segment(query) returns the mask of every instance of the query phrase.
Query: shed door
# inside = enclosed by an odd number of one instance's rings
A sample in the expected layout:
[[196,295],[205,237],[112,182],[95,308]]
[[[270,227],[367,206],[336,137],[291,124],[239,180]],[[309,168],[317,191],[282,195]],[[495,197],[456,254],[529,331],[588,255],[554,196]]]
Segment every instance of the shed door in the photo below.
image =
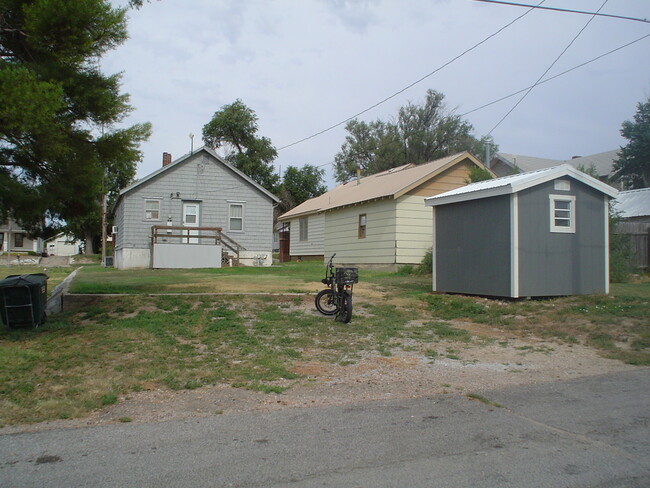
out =
[[[183,202],[183,219],[182,224],[186,227],[196,227],[200,226],[200,203],[196,202]],[[189,235],[198,235],[198,230],[187,230],[187,243],[191,243],[195,244],[198,243],[198,238],[190,238]]]

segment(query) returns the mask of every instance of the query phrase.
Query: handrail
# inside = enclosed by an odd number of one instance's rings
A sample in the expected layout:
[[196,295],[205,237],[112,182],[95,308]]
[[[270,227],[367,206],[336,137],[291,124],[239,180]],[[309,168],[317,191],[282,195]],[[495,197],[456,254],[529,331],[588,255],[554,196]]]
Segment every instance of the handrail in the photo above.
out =
[[[154,225],[152,228],[152,244],[158,244],[160,239],[180,239],[180,243],[195,244],[203,244],[200,239],[214,241],[214,245],[223,245],[234,253],[238,260],[240,251],[247,249],[230,237],[223,233],[221,227],[201,227]],[[190,243],[190,239],[196,242]],[[211,242],[206,244],[213,244]]]

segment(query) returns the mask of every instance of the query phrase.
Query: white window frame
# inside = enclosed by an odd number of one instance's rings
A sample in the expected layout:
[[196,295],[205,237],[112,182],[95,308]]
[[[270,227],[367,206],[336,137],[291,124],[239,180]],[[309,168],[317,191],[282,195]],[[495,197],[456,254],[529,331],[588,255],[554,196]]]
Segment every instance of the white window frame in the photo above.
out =
[[[550,194],[549,197],[550,219],[550,232],[555,233],[575,233],[576,225],[576,197],[571,195],[562,195]],[[569,209],[563,209],[557,208],[556,204],[561,201],[562,202],[569,202]],[[557,225],[556,220],[568,221],[569,226]],[[568,216],[563,216],[563,212],[568,212]],[[561,212],[559,217],[557,212]]]
[[[162,199],[156,198],[146,198],[144,201],[144,221],[160,221],[161,211],[161,203]],[[148,212],[152,212],[154,211],[147,208],[148,204],[153,202],[157,203],[158,208],[157,213],[158,213],[157,217],[148,217]]]
[[[244,202],[229,202],[228,214],[228,218],[229,232],[244,232],[245,210],[245,206]],[[235,207],[241,207],[241,217],[234,217],[232,214],[232,209]],[[232,224],[233,220],[241,220],[241,229],[233,229]]]
[[300,242],[304,242],[308,241],[309,237],[308,226],[309,218],[307,217],[303,217],[299,218],[299,240]]

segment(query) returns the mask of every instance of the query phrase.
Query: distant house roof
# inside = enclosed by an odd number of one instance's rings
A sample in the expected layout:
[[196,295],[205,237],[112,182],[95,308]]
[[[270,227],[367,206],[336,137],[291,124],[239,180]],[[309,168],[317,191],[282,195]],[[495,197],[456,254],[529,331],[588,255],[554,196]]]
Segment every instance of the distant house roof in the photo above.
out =
[[169,164],[160,168],[152,173],[146,176],[120,191],[118,198],[115,204],[126,194],[138,187],[182,163],[191,157],[201,152],[205,152],[214,158],[228,169],[240,177],[252,186],[264,194],[277,203],[281,200],[276,196],[257,183],[247,175],[242,172],[221,158],[216,152],[209,148],[204,146],[175,160]]
[[581,166],[587,169],[594,167],[599,176],[609,176],[613,171],[613,164],[618,157],[617,150],[612,150],[592,155],[565,160],[560,160],[541,158],[529,156],[505,153],[498,152],[495,157],[509,166],[518,168],[525,172],[534,171],[540,169],[557,166],[565,163],[577,168]]
[[624,191],[620,192],[617,198],[613,201],[615,209],[618,210],[623,218],[643,217],[650,216],[650,188],[645,188],[643,189]]
[[417,165],[409,164],[394,168],[339,185],[324,194],[306,201],[279,217],[280,221],[346,206],[388,197],[398,198],[432,178],[458,163],[466,159],[477,165],[482,166],[480,162],[468,152],[462,152],[429,163]]
[[521,173],[500,178],[474,183],[425,199],[425,205],[430,206],[435,206],[501,195],[516,193],[525,189],[565,176],[569,176],[606,194],[613,198],[618,194],[617,190],[595,178],[590,176],[568,164],[525,173]]

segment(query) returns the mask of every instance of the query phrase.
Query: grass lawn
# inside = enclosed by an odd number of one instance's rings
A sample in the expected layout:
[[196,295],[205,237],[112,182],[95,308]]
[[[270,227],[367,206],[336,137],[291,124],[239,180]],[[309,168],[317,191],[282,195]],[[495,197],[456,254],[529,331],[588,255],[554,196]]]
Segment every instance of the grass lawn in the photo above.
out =
[[48,297],[56,286],[64,280],[69,274],[75,270],[78,266],[70,266],[45,268],[37,266],[22,266],[6,266],[0,267],[0,279],[4,279],[7,275],[25,274],[44,273],[48,276],[47,285]]
[[326,361],[344,365],[354,363],[367,354],[391,355],[398,349],[419,351],[433,358],[436,343],[449,341],[478,347],[488,339],[470,336],[455,320],[483,323],[516,334],[549,337],[563,342],[589,344],[606,356],[641,365],[650,365],[650,283],[612,285],[611,296],[566,297],[543,300],[507,301],[430,293],[430,277],[361,270],[352,323],[344,325],[319,315],[313,307],[313,295],[293,296],[238,295],[186,296],[152,296],[148,293],[205,293],[312,292],[323,288],[319,281],[324,275],[323,264],[304,262],[269,268],[241,268],[210,270],[153,270],[121,271],[93,266],[83,267],[72,286],[73,293],[126,293],[126,296],[98,298],[88,306],[51,317],[47,324],[37,329],[0,330],[0,425],[84,416],[90,411],[116,402],[120,394],[154,388],[189,389],[219,383],[278,393],[298,379],[292,368],[297,361]]

